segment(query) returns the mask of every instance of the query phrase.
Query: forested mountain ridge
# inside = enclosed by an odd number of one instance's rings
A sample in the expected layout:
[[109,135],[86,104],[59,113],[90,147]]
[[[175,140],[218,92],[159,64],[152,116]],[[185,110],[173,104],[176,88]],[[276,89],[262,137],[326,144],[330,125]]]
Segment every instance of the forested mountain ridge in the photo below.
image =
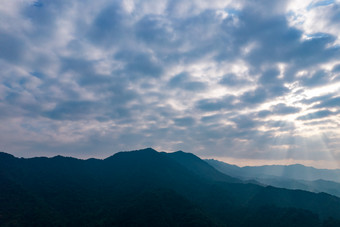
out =
[[264,187],[254,184],[248,184],[237,179],[223,174],[217,171],[195,155],[182,152],[169,153],[159,152],[149,148],[141,150],[128,152],[120,152],[103,160],[95,159],[81,160],[69,157],[37,158],[23,159],[4,153],[0,153],[0,226],[161,226],[336,226],[340,217],[340,199],[324,193],[320,194],[269,187]]

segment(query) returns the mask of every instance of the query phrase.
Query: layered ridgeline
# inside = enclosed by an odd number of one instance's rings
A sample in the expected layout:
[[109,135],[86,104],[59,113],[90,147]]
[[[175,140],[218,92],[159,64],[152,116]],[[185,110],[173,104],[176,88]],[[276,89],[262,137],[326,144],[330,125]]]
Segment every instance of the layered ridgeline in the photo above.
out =
[[265,187],[255,184],[246,183],[236,178],[223,174],[193,154],[181,152],[170,153],[158,152],[149,148],[143,150],[118,153],[104,160],[93,159],[83,160],[59,156],[52,158],[32,158],[28,159],[18,158],[5,153],[0,153],[0,226],[309,226],[339,226],[340,212],[340,199],[325,193],[318,194],[299,190],[290,190],[271,187]]
[[318,169],[297,164],[293,165],[278,165],[256,166],[252,166],[240,167],[212,159],[206,160],[205,161],[218,170],[228,175],[242,179],[246,181],[253,180],[258,182],[263,185],[270,185],[272,186],[290,189],[299,189],[314,192],[325,192],[340,197],[340,170],[338,169],[333,170],[329,169]]

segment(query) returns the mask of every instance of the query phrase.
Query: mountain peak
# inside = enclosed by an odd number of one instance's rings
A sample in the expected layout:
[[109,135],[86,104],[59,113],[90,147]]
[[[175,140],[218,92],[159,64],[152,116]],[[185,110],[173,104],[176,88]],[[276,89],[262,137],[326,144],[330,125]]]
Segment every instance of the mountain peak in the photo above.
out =
[[152,152],[153,153],[157,152],[158,153],[156,150],[150,147],[149,147],[147,148],[146,148],[138,150],[132,151],[133,152]]
[[156,154],[160,153],[152,148],[144,148],[144,149],[129,151],[125,151],[119,152],[116,154],[114,155],[123,154],[121,153],[127,154],[131,154],[146,155]]
[[118,152],[121,153],[157,153],[159,152],[154,149],[150,147],[147,148],[137,150],[127,151]]
[[183,150],[181,150],[171,153],[170,154],[172,155],[184,157],[191,158],[200,159],[200,158],[192,153],[181,151]]
[[125,155],[134,155],[132,154],[139,155],[144,155],[142,156],[148,155],[152,155],[160,153],[158,152],[152,148],[148,147],[150,148],[139,149],[141,150],[125,151],[123,151],[116,153],[113,155],[106,158],[105,160],[108,160],[118,156]]

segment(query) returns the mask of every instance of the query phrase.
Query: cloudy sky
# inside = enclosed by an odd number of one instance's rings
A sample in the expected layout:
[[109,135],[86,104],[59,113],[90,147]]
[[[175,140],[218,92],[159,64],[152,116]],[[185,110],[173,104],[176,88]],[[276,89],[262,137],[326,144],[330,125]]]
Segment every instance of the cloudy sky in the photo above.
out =
[[329,168],[340,167],[340,0],[309,1],[233,0],[190,0],[186,1],[174,0],[118,0],[43,0],[39,1],[23,0],[1,0],[0,9],[0,150],[22,157],[64,155],[82,158],[94,157],[103,158],[119,151],[152,147],[160,151],[184,150],[205,158],[214,158],[242,165],[278,163],[300,163]]

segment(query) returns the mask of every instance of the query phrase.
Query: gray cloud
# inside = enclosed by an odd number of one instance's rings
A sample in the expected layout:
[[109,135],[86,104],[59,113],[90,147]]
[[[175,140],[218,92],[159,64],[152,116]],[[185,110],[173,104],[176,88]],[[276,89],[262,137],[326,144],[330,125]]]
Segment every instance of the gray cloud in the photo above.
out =
[[257,115],[258,117],[263,118],[264,118],[272,114],[272,112],[268,110],[262,110],[258,112]]
[[43,115],[49,118],[59,120],[74,120],[72,121],[78,120],[82,120],[83,117],[88,116],[96,109],[96,107],[95,103],[87,101],[65,101],[67,102],[59,103],[53,110],[47,111],[43,114]]
[[292,131],[296,128],[295,127],[294,123],[286,121],[269,121],[265,122],[267,126],[271,128],[275,128],[279,130],[280,131]]
[[203,99],[196,102],[196,107],[201,110],[204,111],[210,112],[211,111],[219,111],[228,109],[231,110],[235,108],[235,106],[233,103],[235,99],[235,97],[233,96],[226,96],[220,99]]
[[168,85],[170,88],[171,89],[178,88],[183,89],[189,91],[201,91],[205,89],[206,88],[206,84],[202,82],[196,81],[192,78],[186,73],[181,73],[177,75],[173,77],[172,77],[168,83]]
[[175,125],[179,126],[186,127],[194,125],[195,121],[196,120],[191,117],[183,117],[181,118],[175,118],[174,121]]
[[340,64],[338,64],[334,66],[332,70],[334,72],[340,72]]
[[297,107],[289,106],[288,106],[283,103],[279,103],[281,104],[278,104],[274,106],[273,107],[273,113],[280,115],[292,114],[300,112],[301,109]]
[[241,116],[238,116],[230,119],[235,123],[236,123],[237,127],[240,129],[250,129],[255,127],[256,125],[256,121],[254,121],[251,117],[243,115],[239,115]]
[[124,62],[125,64],[124,70],[120,73],[124,73],[127,76],[134,78],[145,77],[143,76],[152,77],[157,77],[161,76],[163,70],[160,63],[153,59],[152,58],[149,54],[145,53],[141,53],[130,51],[122,51],[118,53],[117,53],[115,57],[116,59]]
[[335,114],[337,113],[327,110],[322,110],[318,111],[304,115],[297,118],[299,120],[310,120],[324,118]]
[[308,77],[305,77],[301,80],[303,85],[309,87],[319,86],[325,84],[330,81],[330,77],[328,73],[322,70],[315,72],[314,74]]
[[304,103],[305,104],[310,104],[318,102],[321,102],[325,100],[328,100],[334,96],[334,94],[325,94],[327,95],[315,96],[312,98],[300,100],[300,102]]
[[242,94],[240,98],[245,104],[245,105],[250,104],[250,105],[255,104],[261,103],[265,102],[268,98],[268,94],[266,90],[261,87],[251,91],[248,91]]
[[[332,135],[327,143],[334,153],[339,148],[334,141],[340,138],[340,134],[334,129],[339,122],[331,118],[339,113],[339,90],[335,89],[340,77],[338,60],[340,56],[340,48],[335,45],[339,40],[336,23],[340,6],[335,2],[326,8],[311,4],[307,12],[318,9],[319,18],[329,31],[307,28],[303,22],[298,24],[291,15],[297,14],[301,11],[287,12],[289,1],[244,1],[238,2],[212,1],[207,4],[197,1],[179,1],[161,2],[149,0],[145,1],[73,1],[58,0],[54,1],[38,1],[27,4],[13,3],[1,12],[0,34],[0,133],[0,149],[25,156],[62,153],[81,157],[110,155],[114,151],[136,149],[147,146],[162,150],[183,150],[206,156],[260,159],[306,158],[312,160],[322,156],[321,145],[309,147],[311,156],[307,156],[303,141],[313,141],[303,132],[328,133]],[[290,114],[299,114],[298,121],[307,127],[296,130]]]
[[127,38],[131,33],[126,20],[128,20],[121,7],[118,3],[114,3],[107,7],[103,8],[92,22],[87,34],[86,38],[87,38],[96,45],[99,45],[105,48],[116,45],[119,43],[124,43],[124,38]]
[[272,68],[270,69],[269,69],[264,72],[263,73],[260,78],[259,81],[261,84],[267,85],[280,83],[278,77],[280,73],[278,69],[276,68]]
[[23,53],[25,47],[23,42],[25,41],[21,40],[20,39],[20,38],[0,31],[0,58],[5,60],[9,62],[13,62],[13,63],[22,61],[23,56],[22,55],[22,51]]
[[229,73],[229,74],[224,75],[220,81],[218,82],[222,85],[228,86],[231,87],[237,87],[247,85],[251,82],[250,81],[246,79],[238,77],[237,75],[233,73]]
[[319,108],[327,108],[336,107],[340,107],[340,97],[331,97],[333,98],[329,98],[321,101],[320,104],[318,104],[312,107]]

